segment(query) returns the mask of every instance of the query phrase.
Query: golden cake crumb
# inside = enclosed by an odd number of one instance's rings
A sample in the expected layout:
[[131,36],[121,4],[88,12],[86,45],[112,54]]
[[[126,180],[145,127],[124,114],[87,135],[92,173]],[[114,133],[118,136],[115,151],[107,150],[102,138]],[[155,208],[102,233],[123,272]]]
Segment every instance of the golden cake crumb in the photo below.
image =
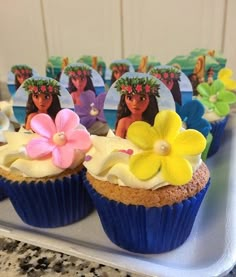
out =
[[101,181],[96,179],[87,172],[87,178],[90,183],[95,190],[102,195],[108,199],[123,203],[127,205],[131,204],[134,205],[143,205],[146,207],[161,207],[165,205],[173,205],[174,203],[178,203],[186,199],[195,195],[205,187],[209,179],[210,175],[209,171],[206,165],[203,162],[200,167],[196,170],[191,181],[187,184],[179,186],[169,185],[160,188],[156,190],[150,190],[130,188],[130,187],[116,185],[106,181]]

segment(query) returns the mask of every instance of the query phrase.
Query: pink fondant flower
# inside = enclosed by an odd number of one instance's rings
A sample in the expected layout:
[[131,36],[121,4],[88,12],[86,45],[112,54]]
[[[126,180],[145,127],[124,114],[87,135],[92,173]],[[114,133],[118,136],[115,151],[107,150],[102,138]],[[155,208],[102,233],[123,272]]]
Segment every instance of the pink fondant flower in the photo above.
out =
[[77,114],[71,110],[67,109],[62,109],[57,115],[54,122],[49,115],[42,113],[37,115],[32,118],[31,123],[31,129],[41,137],[33,139],[26,145],[26,150],[29,157],[33,159],[38,158],[42,158],[46,156],[51,155],[53,164],[60,168],[67,168],[71,166],[74,160],[75,154],[75,150],[78,149],[82,151],[86,151],[90,148],[91,144],[90,136],[86,130],[76,129],[78,127],[80,120]]

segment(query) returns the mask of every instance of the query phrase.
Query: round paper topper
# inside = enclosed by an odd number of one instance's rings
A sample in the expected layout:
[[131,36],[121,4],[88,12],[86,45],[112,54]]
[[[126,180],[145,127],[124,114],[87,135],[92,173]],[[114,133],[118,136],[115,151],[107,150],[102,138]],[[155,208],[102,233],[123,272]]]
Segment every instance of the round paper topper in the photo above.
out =
[[[128,108],[125,102],[125,98],[132,98],[132,96],[138,95],[139,100],[145,100],[144,98],[149,98],[150,102],[147,108],[144,112],[143,117],[147,116],[146,117],[145,121],[152,123],[157,112],[166,109],[175,110],[175,103],[171,93],[169,89],[159,80],[155,77],[147,73],[127,72],[113,84],[108,91],[107,94],[104,105],[104,111],[106,119],[111,129],[116,132],[116,128],[118,121],[119,117],[121,117],[124,109],[126,109],[126,112],[124,116],[130,116],[131,113]],[[147,118],[149,113],[150,120]]]

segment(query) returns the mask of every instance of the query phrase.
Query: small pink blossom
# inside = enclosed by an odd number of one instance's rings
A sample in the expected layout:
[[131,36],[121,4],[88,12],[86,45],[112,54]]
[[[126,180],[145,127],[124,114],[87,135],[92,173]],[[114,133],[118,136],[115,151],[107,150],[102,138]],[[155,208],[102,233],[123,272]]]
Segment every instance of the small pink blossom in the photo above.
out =
[[55,123],[49,115],[42,113],[34,116],[31,121],[31,129],[41,137],[33,139],[26,145],[26,150],[29,157],[33,159],[38,158],[42,158],[51,155],[53,164],[58,167],[63,169],[67,168],[71,166],[74,160],[76,150],[78,149],[85,152],[89,149],[91,145],[91,141],[89,133],[86,130],[78,129],[77,128],[79,124],[80,120],[76,113],[69,109],[63,109],[58,112],[55,119]]
[[81,69],[80,71],[79,69],[77,72],[78,75],[81,75],[82,73]]
[[33,90],[36,94],[38,92],[38,88],[39,87],[35,86],[34,85]]
[[142,90],[142,85],[138,84],[136,87],[136,91],[139,92],[143,91]]
[[53,92],[54,89],[53,86],[49,85],[51,86],[48,86],[48,92],[51,92],[49,93]]
[[41,86],[40,90],[43,92],[47,91],[46,90],[46,86],[44,85],[42,86]]
[[172,79],[175,77],[175,74],[172,72],[171,71],[170,76]]
[[151,88],[150,85],[146,85],[145,88],[145,92],[148,93],[149,93]]
[[125,91],[126,90],[126,86],[124,85],[125,84],[121,85],[121,91]]
[[132,92],[132,86],[127,86],[126,88],[129,94],[130,93]]
[[165,79],[167,79],[169,75],[168,74],[166,71],[165,73],[163,73],[164,80]]

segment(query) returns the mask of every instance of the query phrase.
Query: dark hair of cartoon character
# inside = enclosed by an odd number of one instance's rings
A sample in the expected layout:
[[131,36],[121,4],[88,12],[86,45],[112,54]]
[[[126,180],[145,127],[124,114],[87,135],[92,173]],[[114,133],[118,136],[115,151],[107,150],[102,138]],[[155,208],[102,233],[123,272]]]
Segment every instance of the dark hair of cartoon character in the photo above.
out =
[[[85,87],[84,90],[84,91],[91,90],[95,92],[93,93],[96,93],[95,90],[93,83],[90,77],[86,76],[85,78],[87,78],[87,82]],[[74,86],[72,82],[71,77],[69,77],[68,89],[69,93],[71,93],[77,90],[75,86]]]
[[[48,115],[54,120],[58,112],[62,109],[61,106],[59,98],[57,94],[52,94],[52,103],[47,112]],[[26,106],[26,111],[25,124],[27,121],[28,116],[32,113],[34,113],[38,111],[38,109],[34,103],[32,98],[33,94],[34,93],[30,93],[28,97],[27,103]]]
[[[149,104],[147,108],[143,113],[142,116],[143,120],[151,125],[155,124],[154,123],[154,120],[156,115],[159,111],[157,100],[155,95],[149,95]],[[128,116],[131,115],[131,111],[129,110],[125,101],[125,95],[124,94],[120,96],[120,100],[118,105],[117,116],[117,120],[115,126],[115,130],[117,127],[118,123],[120,119]]]
[[180,89],[178,80],[174,80],[172,89],[171,90],[172,95],[174,99],[174,101],[180,105],[182,105],[182,102]]

